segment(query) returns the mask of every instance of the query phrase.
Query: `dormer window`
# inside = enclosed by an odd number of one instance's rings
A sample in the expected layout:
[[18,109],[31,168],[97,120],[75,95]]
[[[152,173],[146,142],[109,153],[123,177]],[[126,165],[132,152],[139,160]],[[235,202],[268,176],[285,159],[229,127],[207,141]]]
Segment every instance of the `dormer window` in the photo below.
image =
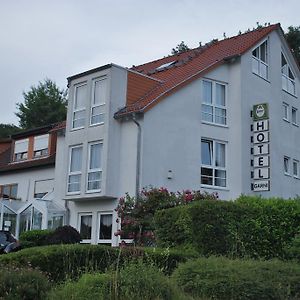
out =
[[282,89],[294,95],[295,95],[295,77],[291,69],[288,64],[286,59],[282,52],[281,55],[281,65],[282,83]]
[[50,134],[44,134],[46,135],[35,136],[34,139],[34,158],[42,157],[43,156],[47,156],[48,154],[49,135]]
[[252,69],[253,73],[254,73],[265,79],[268,79],[268,45],[267,41],[266,41],[252,51]]
[[74,106],[73,106],[72,127],[74,129],[76,129],[83,128],[85,124],[85,110],[87,98],[87,83],[75,86]]
[[28,159],[28,152],[29,138],[15,141],[14,154],[14,161],[17,161],[24,160]]

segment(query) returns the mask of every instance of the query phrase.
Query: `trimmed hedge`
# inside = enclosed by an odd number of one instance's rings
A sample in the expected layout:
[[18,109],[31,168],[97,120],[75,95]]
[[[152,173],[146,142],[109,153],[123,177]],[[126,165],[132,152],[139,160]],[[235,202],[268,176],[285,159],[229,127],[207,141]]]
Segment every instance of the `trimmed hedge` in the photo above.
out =
[[242,196],[236,202],[226,201],[203,201],[191,204],[187,206],[172,208],[156,212],[155,218],[156,226],[156,235],[160,246],[172,246],[193,245],[201,254],[208,255],[229,255],[235,257],[271,258],[276,257],[284,258],[286,246],[290,244],[300,227],[300,200],[266,199],[255,197],[248,197]]
[[19,299],[30,300],[34,299],[39,300],[45,299],[46,294],[50,287],[46,276],[36,270],[19,268],[15,269],[10,266],[9,268],[1,268],[0,277],[0,299]]
[[125,261],[136,259],[141,259],[145,262],[148,262],[155,265],[169,275],[177,266],[179,262],[184,262],[190,258],[194,258],[195,255],[174,250],[151,248],[141,249],[143,248],[113,248],[108,246],[98,245],[80,245],[54,245],[24,249],[18,252],[0,256],[0,267],[13,265],[20,267],[29,265],[42,271],[47,273],[51,279],[57,282],[65,280],[69,278],[76,278],[84,272],[93,271],[104,272],[109,269],[114,267],[116,264],[123,265]]
[[22,248],[26,248],[31,247],[46,245],[46,241],[49,235],[53,234],[53,230],[32,230],[30,231],[26,231],[21,233],[19,238]]
[[300,268],[299,264],[287,263],[278,260],[264,261],[242,260],[231,260],[224,257],[211,257],[209,258],[200,258],[196,260],[181,264],[175,271],[172,276],[176,283],[188,294],[198,299],[251,299],[255,300],[272,299],[300,299]]

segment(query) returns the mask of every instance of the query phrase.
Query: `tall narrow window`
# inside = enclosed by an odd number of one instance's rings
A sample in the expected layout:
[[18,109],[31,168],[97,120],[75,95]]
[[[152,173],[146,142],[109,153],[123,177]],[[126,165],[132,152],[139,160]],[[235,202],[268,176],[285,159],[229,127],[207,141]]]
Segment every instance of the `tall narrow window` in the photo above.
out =
[[79,231],[83,242],[89,242],[91,241],[92,229],[92,214],[80,214],[79,217]]
[[73,115],[72,128],[74,129],[79,128],[83,128],[85,124],[85,110],[87,98],[87,84],[83,84],[81,85],[75,86],[74,103]]
[[266,41],[252,51],[252,72],[266,79],[268,79],[268,45],[267,41]]
[[102,143],[96,142],[98,143],[93,143],[89,145],[89,160],[88,164],[87,181],[87,191],[100,191],[101,188],[102,172],[101,155],[102,157]]
[[46,135],[35,136],[34,139],[34,156],[35,158],[48,155],[48,148],[49,134],[44,134]]
[[90,124],[92,125],[96,125],[104,123],[105,109],[106,86],[106,79],[102,79],[94,81],[93,92],[92,102],[91,109],[91,115]]
[[297,109],[293,107],[292,108],[292,124],[297,125],[298,125]]
[[70,161],[69,165],[68,184],[68,193],[76,193],[80,191],[81,187],[81,183],[82,165],[82,146],[78,146],[70,148]]
[[14,159],[15,161],[24,160],[28,159],[28,152],[29,138],[15,141],[14,154]]
[[101,243],[111,243],[112,235],[112,214],[110,213],[99,213],[99,235],[98,242]]
[[296,91],[295,86],[295,78],[291,69],[288,64],[286,59],[282,52],[281,55],[281,64],[282,82],[282,89],[294,95],[295,95]]
[[226,106],[226,85],[206,80],[203,80],[202,89],[203,90],[202,95],[202,121],[219,124],[223,125],[227,125]]
[[290,175],[290,158],[285,156],[284,159],[284,172],[286,175]]
[[226,161],[225,154],[225,144],[220,142],[215,141],[206,139],[202,139],[201,142],[201,184],[206,185],[222,187],[226,187],[226,166],[225,159]]
[[293,160],[293,175],[295,178],[299,178],[299,161],[295,160]]
[[289,121],[289,105],[285,103],[283,103],[283,118],[285,121]]

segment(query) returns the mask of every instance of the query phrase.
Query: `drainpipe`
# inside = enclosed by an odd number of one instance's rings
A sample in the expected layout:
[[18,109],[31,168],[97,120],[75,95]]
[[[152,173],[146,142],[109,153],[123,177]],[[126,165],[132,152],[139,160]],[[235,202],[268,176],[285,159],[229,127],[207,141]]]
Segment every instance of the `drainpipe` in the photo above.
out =
[[70,225],[70,210],[68,200],[65,200],[66,217],[65,221],[66,223],[66,225]]
[[136,114],[135,113],[132,115],[132,119],[133,121],[136,125],[138,129],[137,138],[137,149],[136,168],[136,186],[135,197],[137,201],[138,197],[140,190],[140,170],[141,152],[141,133],[142,131],[140,123],[138,122],[136,118]]

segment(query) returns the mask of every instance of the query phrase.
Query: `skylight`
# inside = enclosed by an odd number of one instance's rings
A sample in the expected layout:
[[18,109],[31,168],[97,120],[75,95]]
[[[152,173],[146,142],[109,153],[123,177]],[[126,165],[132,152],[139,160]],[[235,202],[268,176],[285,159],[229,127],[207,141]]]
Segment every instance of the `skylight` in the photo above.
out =
[[176,60],[169,62],[161,65],[154,70],[159,71],[160,71],[174,64],[175,62],[176,64]]

